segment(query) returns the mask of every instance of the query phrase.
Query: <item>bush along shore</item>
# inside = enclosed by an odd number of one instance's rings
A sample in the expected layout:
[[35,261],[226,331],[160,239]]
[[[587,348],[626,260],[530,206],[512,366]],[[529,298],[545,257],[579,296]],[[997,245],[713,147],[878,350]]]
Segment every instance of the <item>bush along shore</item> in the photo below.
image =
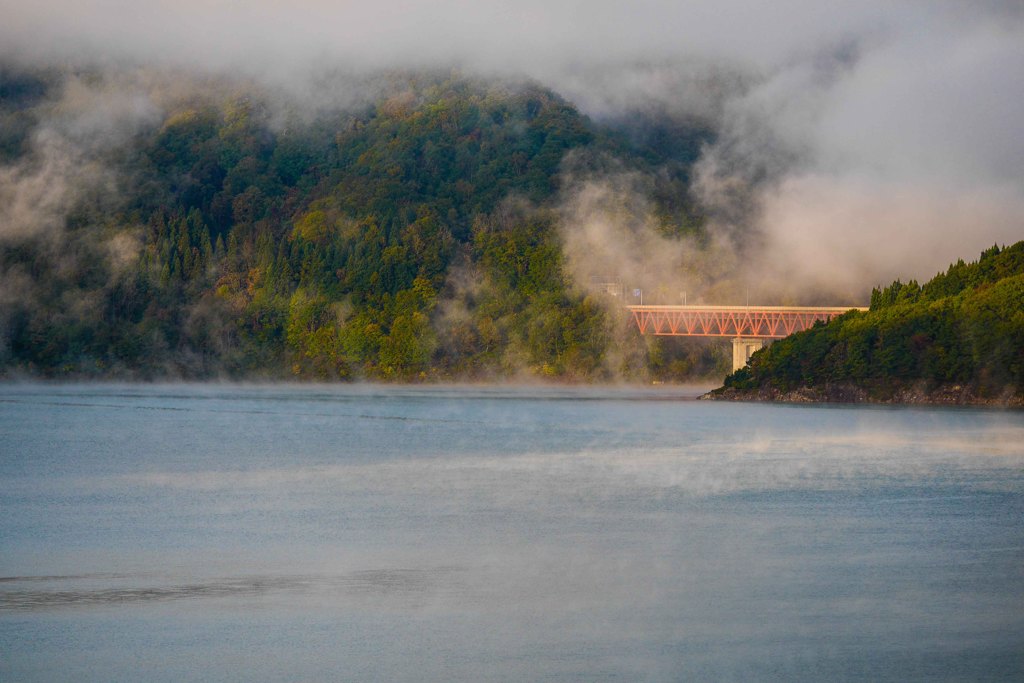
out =
[[829,322],[778,341],[753,355],[749,365],[727,376],[723,386],[705,395],[704,399],[803,402],[862,402],[955,405],[987,405],[1024,406],[1024,241],[1008,247],[995,246],[982,253],[978,261],[968,264],[961,260],[922,286],[913,280],[873,291],[869,312],[852,311]]
[[958,385],[948,385],[933,387],[924,384],[906,387],[884,394],[873,394],[867,389],[849,383],[841,384],[830,384],[818,387],[801,387],[784,392],[770,387],[753,391],[736,389],[732,387],[722,387],[701,396],[701,400],[764,401],[792,403],[856,403],[985,406],[999,406],[1024,408],[1024,396],[1008,392],[997,396],[980,396],[972,386]]

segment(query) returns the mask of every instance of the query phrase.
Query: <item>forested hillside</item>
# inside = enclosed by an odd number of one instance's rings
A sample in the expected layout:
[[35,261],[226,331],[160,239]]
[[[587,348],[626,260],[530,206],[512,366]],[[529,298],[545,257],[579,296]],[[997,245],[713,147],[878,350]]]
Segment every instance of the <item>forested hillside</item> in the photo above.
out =
[[784,339],[755,354],[748,366],[730,375],[715,396],[730,398],[768,398],[790,400],[839,400],[918,401],[951,403],[992,402],[1024,402],[1024,241],[1005,248],[995,246],[983,252],[976,263],[959,261],[922,286],[915,281],[895,283],[872,292],[870,312],[851,312],[830,322]]
[[[449,76],[398,75],[376,96],[360,104],[298,113],[270,103],[260,91],[242,86],[187,92],[124,132],[107,120],[62,119],[61,98],[95,74],[19,73],[0,69],[0,162],[10,186],[33,188],[35,200],[4,196],[7,224],[0,233],[0,374],[54,377],[214,377],[419,379],[539,376],[586,380],[613,377],[681,379],[719,371],[725,358],[718,346],[645,340],[631,333],[600,297],[573,284],[566,272],[555,207],[567,154],[583,169],[614,161],[652,177],[651,193],[665,236],[699,234],[702,222],[686,199],[689,168],[710,132],[697,126],[660,129],[656,135],[637,135],[616,125],[597,125],[560,97],[535,85],[488,83]],[[47,206],[46,169],[56,163],[79,169],[82,183],[57,208]],[[89,154],[63,154],[57,142],[88,125],[117,139],[101,146],[102,135],[88,131]]]

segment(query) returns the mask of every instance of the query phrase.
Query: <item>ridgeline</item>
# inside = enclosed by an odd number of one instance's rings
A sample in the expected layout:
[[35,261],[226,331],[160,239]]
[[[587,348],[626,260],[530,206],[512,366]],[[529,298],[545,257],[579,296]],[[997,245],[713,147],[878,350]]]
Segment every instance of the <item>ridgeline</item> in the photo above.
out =
[[813,401],[1024,405],[1024,241],[1005,248],[995,246],[983,252],[976,263],[959,261],[922,286],[912,281],[873,290],[869,312],[852,311],[830,322],[775,342],[752,357],[749,365],[727,377],[723,387],[710,393],[706,398],[742,400]]

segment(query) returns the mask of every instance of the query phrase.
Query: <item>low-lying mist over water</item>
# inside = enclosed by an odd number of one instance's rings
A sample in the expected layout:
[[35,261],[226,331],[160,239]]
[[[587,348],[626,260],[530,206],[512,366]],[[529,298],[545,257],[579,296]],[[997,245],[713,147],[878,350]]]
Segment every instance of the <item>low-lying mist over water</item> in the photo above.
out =
[[716,404],[694,401],[699,389],[450,388],[197,385],[27,385],[0,389],[0,429],[6,445],[0,463],[0,646],[0,676],[7,680],[280,680],[313,679],[459,680],[764,679],[981,680],[1020,677],[1024,573],[1024,427],[1017,412]]

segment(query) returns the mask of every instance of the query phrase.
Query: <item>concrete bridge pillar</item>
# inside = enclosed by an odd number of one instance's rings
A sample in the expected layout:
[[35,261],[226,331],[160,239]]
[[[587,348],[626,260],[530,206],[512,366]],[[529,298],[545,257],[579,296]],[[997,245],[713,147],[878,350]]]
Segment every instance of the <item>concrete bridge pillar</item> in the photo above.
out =
[[755,338],[747,338],[737,337],[732,340],[733,348],[733,372],[734,372],[746,366],[752,354],[765,346],[765,339]]

